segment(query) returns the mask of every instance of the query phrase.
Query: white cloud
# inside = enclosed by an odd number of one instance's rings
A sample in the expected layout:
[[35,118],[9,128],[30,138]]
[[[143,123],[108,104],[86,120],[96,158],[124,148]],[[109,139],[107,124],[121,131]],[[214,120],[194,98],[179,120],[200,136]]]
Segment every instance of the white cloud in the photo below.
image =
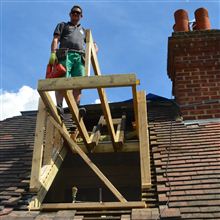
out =
[[20,111],[31,110],[36,110],[38,107],[38,103],[39,95],[37,91],[28,86],[23,85],[18,91],[19,92],[12,92],[1,90],[0,98],[1,108],[0,120],[3,120],[7,118],[15,116],[20,115]]
[[96,104],[100,104],[101,103],[100,99],[96,99],[94,103]]
[[[100,104],[101,102],[101,100],[99,99],[95,99],[94,103],[92,104]],[[111,103],[113,101],[108,100],[108,103]]]
[[[25,111],[36,110],[38,109],[38,105],[39,95],[36,89],[34,89],[28,86],[24,85],[16,92],[11,92],[0,89],[0,120],[2,120],[15,116],[21,115],[20,111]],[[54,103],[55,103],[55,93],[53,92],[49,92]],[[65,101],[64,102],[64,107],[68,106],[67,105]]]

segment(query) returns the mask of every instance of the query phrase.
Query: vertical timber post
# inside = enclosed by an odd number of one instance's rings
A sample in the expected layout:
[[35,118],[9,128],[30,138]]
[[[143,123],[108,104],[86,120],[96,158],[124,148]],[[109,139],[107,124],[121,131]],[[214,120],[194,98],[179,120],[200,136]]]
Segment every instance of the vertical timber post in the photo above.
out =
[[44,103],[43,102],[41,98],[39,100],[39,104],[37,117],[35,135],[34,148],[33,152],[32,165],[31,175],[30,184],[30,190],[34,192],[38,191],[40,187],[40,183],[39,181],[42,163],[43,149],[43,145],[45,126],[46,118],[47,114]]
[[145,91],[139,91],[137,92],[138,116],[138,129],[139,137],[140,157],[141,177],[141,181],[142,189],[150,188],[151,184],[151,178],[150,159],[149,139],[148,129],[147,116],[147,110],[146,95]]

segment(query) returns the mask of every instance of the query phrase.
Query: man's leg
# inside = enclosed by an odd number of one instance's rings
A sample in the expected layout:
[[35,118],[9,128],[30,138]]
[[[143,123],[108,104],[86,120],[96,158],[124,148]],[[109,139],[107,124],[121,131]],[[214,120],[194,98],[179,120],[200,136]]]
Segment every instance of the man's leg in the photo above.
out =
[[[64,119],[64,111],[63,106],[64,92],[62,91],[55,91],[55,95],[57,104],[57,110],[62,120]],[[58,62],[63,65],[66,69],[66,77],[68,76],[70,71],[72,67],[72,65],[71,61],[69,61],[68,55],[67,53],[66,59],[65,59],[61,61]]]
[[80,89],[74,89],[72,92],[76,102],[78,106],[80,105],[81,91]]
[[64,118],[64,114],[63,105],[63,98],[64,96],[62,91],[55,91],[55,95],[57,104],[57,109],[58,113],[63,121]]
[[[74,53],[73,55],[74,57],[74,61],[72,69],[72,73],[71,71],[73,77],[78,77],[85,76],[85,69],[82,58],[82,55],[78,53]],[[73,95],[78,106],[80,105],[81,93],[81,89],[74,89],[73,91]],[[82,117],[85,116],[86,112],[86,109],[84,108],[79,108],[79,112]]]
[[55,91],[55,94],[57,106],[62,106],[63,104],[63,99],[64,95],[62,91]]

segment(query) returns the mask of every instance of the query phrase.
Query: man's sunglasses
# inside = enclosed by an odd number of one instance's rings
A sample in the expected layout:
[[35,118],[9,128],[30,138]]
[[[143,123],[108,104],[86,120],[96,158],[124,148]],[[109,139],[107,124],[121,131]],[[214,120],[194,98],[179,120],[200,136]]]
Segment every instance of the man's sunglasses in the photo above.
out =
[[78,11],[72,11],[71,14],[75,14],[80,15],[82,13]]

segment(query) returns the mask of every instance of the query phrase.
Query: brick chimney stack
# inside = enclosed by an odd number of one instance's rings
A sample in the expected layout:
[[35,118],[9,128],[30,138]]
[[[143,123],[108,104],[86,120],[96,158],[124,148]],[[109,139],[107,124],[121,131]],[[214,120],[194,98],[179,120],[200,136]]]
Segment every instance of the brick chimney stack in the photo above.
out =
[[172,91],[176,101],[179,106],[184,120],[220,118],[220,30],[211,30],[210,23],[207,10],[203,8],[200,8],[195,11],[195,21],[192,32],[189,27],[188,16],[187,12],[181,9],[181,10],[176,11],[174,15],[175,19],[174,31],[168,41],[168,74],[171,79],[173,84]]

